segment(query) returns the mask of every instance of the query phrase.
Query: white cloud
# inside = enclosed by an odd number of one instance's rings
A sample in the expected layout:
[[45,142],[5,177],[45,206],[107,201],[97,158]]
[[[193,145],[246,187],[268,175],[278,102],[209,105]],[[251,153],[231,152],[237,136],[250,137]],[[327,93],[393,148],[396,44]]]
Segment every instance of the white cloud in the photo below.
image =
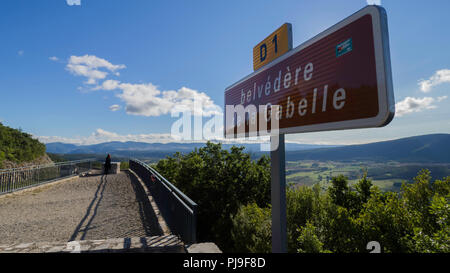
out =
[[49,60],[54,61],[58,61],[59,59],[59,58],[55,56],[51,56],[50,58],[49,56]]
[[176,141],[170,134],[157,133],[151,134],[134,134],[122,135],[112,132],[107,131],[100,128],[87,137],[78,137],[68,138],[56,136],[36,136],[41,142],[45,143],[60,142],[81,145],[87,145],[113,141],[123,141],[121,142],[131,141],[151,143],[167,143]]
[[110,110],[114,112],[114,111],[118,111],[121,107],[120,105],[114,104],[115,105],[111,105],[109,108]]
[[106,80],[99,86],[95,86],[97,87],[92,88],[92,90],[113,90],[118,88],[119,87],[120,81],[114,80]]
[[93,55],[87,55],[87,54],[83,56],[71,56],[69,62],[69,63],[77,65],[85,65],[89,67],[90,68],[94,68],[94,69],[103,67],[111,71],[116,71],[114,70],[122,69],[126,67],[125,65],[115,65],[104,59],[97,57]]
[[412,113],[416,112],[420,112],[424,110],[437,108],[437,106],[433,104],[436,102],[440,102],[448,97],[446,96],[441,96],[443,97],[438,97],[437,99],[430,97],[417,98],[411,97],[407,97],[403,100],[397,103],[396,104],[396,114],[397,116],[401,116]]
[[381,5],[381,0],[366,0],[367,4],[370,5]]
[[158,116],[173,113],[179,113],[185,111],[191,111],[193,115],[200,116],[209,116],[213,114],[221,114],[222,112],[220,107],[214,103],[212,99],[207,94],[186,87],[182,87],[176,91],[175,90],[161,91],[156,86],[151,83],[143,84],[138,84],[122,83],[117,85],[117,88],[121,89],[122,93],[116,95],[126,103],[126,112],[131,115],[152,116]]
[[439,96],[441,97],[437,97],[437,102],[440,102],[448,98],[446,97],[448,96]]
[[[75,75],[87,77],[86,85],[96,85],[89,90],[121,90],[116,96],[125,102],[125,107],[126,113],[131,115],[152,116],[157,116],[174,113],[189,111],[197,116],[209,116],[213,114],[221,114],[222,110],[207,94],[187,87],[182,87],[177,90],[168,90],[162,91],[155,85],[151,83],[143,83],[137,84],[129,83],[125,83],[115,80],[106,78],[110,72],[115,75],[119,75],[117,70],[125,68],[125,65],[115,65],[104,59],[91,55],[86,55],[82,56],[71,56],[67,65],[66,69]],[[100,84],[96,83],[101,80],[104,81]]]
[[[104,59],[97,57],[93,55],[85,55],[83,56],[71,56],[67,65],[66,69],[75,75],[79,76],[83,76],[87,78],[86,84],[92,85],[97,84],[97,81],[100,80],[105,79],[107,75],[111,72],[115,75],[118,75],[116,70],[122,69],[126,67],[125,65],[115,65],[111,63]],[[104,69],[103,71],[99,69]]]
[[427,80],[420,80],[419,83],[418,83],[422,92],[427,93],[431,91],[431,88],[437,85],[444,83],[450,83],[450,69],[444,69],[434,72],[436,73]]
[[81,0],[66,0],[67,5],[71,6],[75,5],[79,5],[77,6],[81,5]]

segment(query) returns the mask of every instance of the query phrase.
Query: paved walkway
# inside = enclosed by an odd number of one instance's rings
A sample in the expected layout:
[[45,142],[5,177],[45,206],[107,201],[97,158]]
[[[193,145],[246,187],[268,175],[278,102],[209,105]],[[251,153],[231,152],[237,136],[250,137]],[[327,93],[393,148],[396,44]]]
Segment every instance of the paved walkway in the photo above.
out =
[[124,238],[158,236],[163,234],[154,211],[144,191],[136,178],[128,172],[122,172],[118,174],[111,174],[107,176],[99,175],[92,175],[85,177],[81,177],[55,184],[51,184],[29,191],[10,196],[0,198],[0,244],[11,244],[36,242],[63,242],[85,240],[100,240],[112,238]]

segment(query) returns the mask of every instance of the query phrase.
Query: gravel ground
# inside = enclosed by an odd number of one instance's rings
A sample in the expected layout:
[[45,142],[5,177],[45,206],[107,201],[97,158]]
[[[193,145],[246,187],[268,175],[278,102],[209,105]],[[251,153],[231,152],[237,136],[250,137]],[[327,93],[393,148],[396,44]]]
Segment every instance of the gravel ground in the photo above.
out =
[[118,174],[111,174],[107,176],[93,174],[87,177],[81,177],[16,195],[0,198],[0,244],[8,243],[66,241],[151,236],[162,235],[162,231],[158,224],[157,219],[143,190],[134,176],[127,172],[122,172]]

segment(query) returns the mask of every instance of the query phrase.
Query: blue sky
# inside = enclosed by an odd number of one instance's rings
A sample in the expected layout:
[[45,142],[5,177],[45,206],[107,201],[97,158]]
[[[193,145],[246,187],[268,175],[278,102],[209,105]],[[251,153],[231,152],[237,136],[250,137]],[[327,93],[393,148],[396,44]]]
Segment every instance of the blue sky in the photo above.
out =
[[[189,104],[194,96],[200,98],[207,106],[204,110],[212,113],[223,107],[224,89],[252,72],[252,50],[255,45],[285,22],[291,23],[293,28],[293,47],[300,44],[367,5],[366,0],[266,1],[219,1],[75,0],[4,0],[0,12],[0,32],[2,36],[0,55],[0,88],[2,96],[0,103],[0,121],[6,125],[26,131],[46,142],[61,141],[86,144],[111,140],[168,141],[172,125],[177,119],[170,116],[175,105]],[[394,90],[398,113],[387,127],[379,128],[297,134],[287,135],[286,140],[304,143],[342,144],[361,143],[432,133],[450,133],[450,98],[447,98],[450,88],[450,35],[448,15],[450,0],[418,1],[382,0],[381,4],[388,14]]]

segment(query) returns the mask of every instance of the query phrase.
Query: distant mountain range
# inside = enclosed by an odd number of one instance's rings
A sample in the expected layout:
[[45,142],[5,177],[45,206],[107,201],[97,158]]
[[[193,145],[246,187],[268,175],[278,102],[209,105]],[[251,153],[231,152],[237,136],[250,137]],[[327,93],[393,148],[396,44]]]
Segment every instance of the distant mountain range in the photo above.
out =
[[286,160],[290,160],[294,161],[301,160],[332,160],[336,161],[359,160],[385,161],[414,162],[425,162],[450,163],[450,134],[432,134],[426,135],[403,138],[395,140],[378,142],[359,145],[351,145],[339,147],[314,149],[310,150],[286,152]]
[[[58,142],[46,144],[47,153],[64,154],[104,154],[109,153],[113,155],[125,157],[163,157],[176,152],[187,153],[192,151],[196,148],[200,148],[206,145],[203,143],[169,143],[165,144],[159,143],[127,142],[121,142],[115,141],[89,145],[77,145]],[[324,145],[299,144],[293,143],[286,143],[285,147],[287,151],[296,151],[321,148],[339,147],[338,146]],[[230,149],[233,145],[245,147],[245,151],[255,153],[260,152],[260,144],[222,144],[223,149]]]
[[[321,160],[348,161],[353,160],[390,161],[388,160],[403,162],[427,162],[450,163],[450,134],[433,134],[403,138],[395,140],[356,145],[338,146],[317,145],[286,143],[286,160],[290,161],[305,160]],[[103,155],[109,153],[114,156],[144,158],[162,158],[176,152],[187,153],[197,148],[203,147],[205,143],[166,143],[119,142],[115,141],[91,145],[78,145],[61,143],[59,142],[46,144],[48,153],[64,154],[90,154]],[[256,155],[261,154],[260,149],[260,144],[222,144],[223,148],[228,149],[233,145],[245,147],[245,151],[250,152]]]

